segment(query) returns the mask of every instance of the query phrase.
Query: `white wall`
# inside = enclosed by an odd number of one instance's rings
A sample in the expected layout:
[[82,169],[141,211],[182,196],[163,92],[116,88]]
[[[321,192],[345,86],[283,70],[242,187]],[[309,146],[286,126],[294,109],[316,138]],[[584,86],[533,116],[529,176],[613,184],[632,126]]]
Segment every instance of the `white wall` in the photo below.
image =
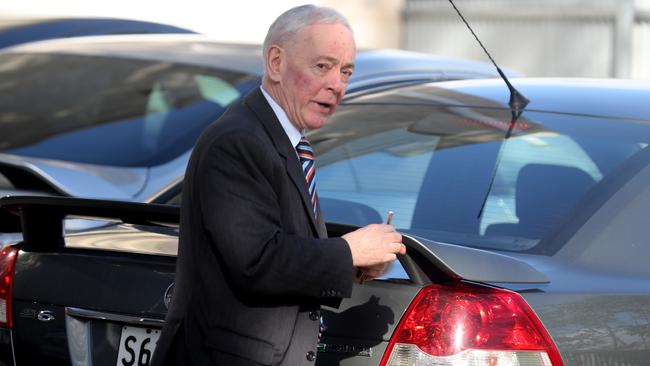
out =
[[[548,21],[535,23],[517,22],[503,23],[507,15],[520,14],[526,7],[512,5],[537,4],[557,12],[558,6],[577,2],[585,5],[584,9],[574,7],[579,12],[595,5],[615,4],[617,0],[555,0],[556,6],[548,6],[551,0],[456,0],[501,66],[518,70],[532,76],[607,76],[612,75],[614,47],[608,22],[594,22],[588,27],[578,28],[561,20],[549,17]],[[177,25],[211,35],[222,41],[261,43],[271,22],[281,13],[291,7],[310,1],[290,0],[0,0],[0,17],[18,13],[33,13],[49,15],[108,16],[147,20]],[[455,14],[441,15],[451,11],[447,0],[310,0],[316,4],[334,7],[349,18],[355,33],[357,45],[362,48],[392,47],[473,59],[484,62],[488,61]],[[637,26],[632,35],[630,74],[632,78],[650,80],[650,21]],[[508,4],[502,8],[504,13],[498,21],[482,19],[488,16],[480,10],[499,2]],[[650,0],[633,0],[638,10],[650,13]],[[426,9],[428,3],[438,3],[444,11]],[[525,32],[538,32],[523,41],[517,39]],[[422,10],[412,5],[422,4]],[[588,54],[588,63],[583,62]]]
[[[493,57],[501,66],[519,71],[528,76],[593,77],[614,77],[650,80],[650,0],[455,0],[456,4]],[[488,58],[446,0],[406,0],[404,16],[404,48],[415,51],[439,54],[488,62]]]

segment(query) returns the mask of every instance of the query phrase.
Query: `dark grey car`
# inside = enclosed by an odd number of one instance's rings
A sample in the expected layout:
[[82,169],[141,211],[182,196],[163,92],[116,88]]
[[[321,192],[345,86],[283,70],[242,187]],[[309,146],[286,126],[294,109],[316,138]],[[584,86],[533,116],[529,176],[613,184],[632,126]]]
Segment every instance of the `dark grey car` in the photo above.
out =
[[[372,93],[347,100],[325,127],[309,135],[318,156],[318,191],[330,235],[340,235],[359,225],[385,220],[388,209],[395,212],[393,224],[403,233],[408,250],[383,278],[358,285],[338,309],[324,308],[322,312],[326,327],[316,364],[322,365],[645,365],[650,357],[650,265],[650,247],[645,244],[650,206],[650,124],[649,85],[615,80],[557,80],[513,79],[513,84],[532,101],[514,125],[510,138],[504,139],[512,120],[506,87],[498,80],[472,80],[419,85]],[[6,211],[22,216],[25,242],[4,248],[0,264],[5,286],[0,288],[6,317],[0,339],[9,363],[13,352],[17,364],[70,364],[119,365],[133,361],[147,363],[173,290],[174,258],[177,247],[178,208],[158,203],[178,204],[182,182],[177,182],[149,204],[55,198],[11,198],[0,201]],[[62,218],[67,215],[114,217],[126,222],[62,237]]]

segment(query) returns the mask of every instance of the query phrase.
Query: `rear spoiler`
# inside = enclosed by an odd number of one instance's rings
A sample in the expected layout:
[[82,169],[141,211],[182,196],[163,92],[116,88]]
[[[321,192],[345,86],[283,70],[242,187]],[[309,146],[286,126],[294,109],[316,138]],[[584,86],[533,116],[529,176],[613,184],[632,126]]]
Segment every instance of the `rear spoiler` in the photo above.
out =
[[507,283],[540,284],[551,282],[547,276],[522,260],[516,258],[491,251],[432,241],[403,234],[403,237],[411,242],[411,247],[446,275],[452,278],[488,283]]
[[64,218],[69,215],[98,218],[117,219],[125,223],[152,225],[159,225],[163,223],[174,224],[179,223],[180,215],[180,208],[176,206],[119,201],[63,197],[21,196],[9,196],[0,199],[0,226],[4,232],[22,232],[25,245],[45,244],[49,247],[62,247],[64,243]]
[[[407,255],[397,257],[399,261],[411,280],[419,284],[452,280],[463,280],[486,283],[531,284],[535,285],[549,283],[549,278],[529,264],[517,258],[487,250],[478,249],[457,245],[433,241],[409,234],[401,233],[403,242],[407,248]],[[343,224],[328,223],[327,227],[330,232],[338,236],[352,231],[358,227]]]
[[[118,219],[125,223],[151,225],[158,225],[162,223],[177,224],[180,218],[180,208],[175,206],[147,203],[60,197],[13,196],[0,198],[0,221],[8,217],[7,212],[12,214],[14,232],[22,231],[25,246],[43,244],[50,248],[63,247],[64,243],[63,221],[67,215],[83,216],[101,218]],[[400,257],[400,261],[411,277],[415,279],[436,273],[443,277],[490,283],[548,283],[550,279],[527,263],[512,257],[484,250],[431,241],[417,237],[403,234],[403,241],[407,248],[407,255]],[[328,224],[328,228],[338,234],[353,231],[356,227],[339,224]],[[428,267],[428,275],[422,272],[423,267]]]

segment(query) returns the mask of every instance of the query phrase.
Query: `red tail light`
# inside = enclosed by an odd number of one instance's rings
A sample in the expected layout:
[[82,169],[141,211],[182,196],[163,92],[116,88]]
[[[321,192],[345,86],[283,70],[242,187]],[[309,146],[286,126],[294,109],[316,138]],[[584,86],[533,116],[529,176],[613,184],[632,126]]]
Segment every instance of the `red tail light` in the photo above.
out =
[[14,272],[18,250],[16,247],[6,246],[0,252],[0,327],[12,328],[12,316],[11,309],[12,291]]
[[496,366],[501,365],[526,365],[563,366],[563,362],[550,336],[532,310],[519,294],[511,291],[457,282],[450,284],[429,286],[421,290],[407,310],[391,339],[382,360],[380,366],[433,365],[439,366],[476,365]]

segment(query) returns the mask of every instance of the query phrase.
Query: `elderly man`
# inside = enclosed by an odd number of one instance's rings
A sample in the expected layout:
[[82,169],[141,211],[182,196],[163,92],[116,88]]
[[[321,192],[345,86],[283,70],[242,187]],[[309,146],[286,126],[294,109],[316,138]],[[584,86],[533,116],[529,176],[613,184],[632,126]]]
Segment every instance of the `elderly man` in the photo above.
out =
[[328,238],[318,203],[312,150],[303,134],[305,130],[320,128],[340,103],[354,68],[355,45],[351,29],[345,18],[332,9],[306,5],[286,11],[271,25],[263,47],[265,70],[262,86],[231,108],[202,134],[193,152],[186,174],[181,212],[180,239],[174,295],[152,365],[310,365],[315,361],[318,338],[320,304],[331,304],[351,295],[354,280],[358,273],[371,278],[382,274],[388,264],[405,252],[401,237],[390,225],[370,225],[337,238]]

